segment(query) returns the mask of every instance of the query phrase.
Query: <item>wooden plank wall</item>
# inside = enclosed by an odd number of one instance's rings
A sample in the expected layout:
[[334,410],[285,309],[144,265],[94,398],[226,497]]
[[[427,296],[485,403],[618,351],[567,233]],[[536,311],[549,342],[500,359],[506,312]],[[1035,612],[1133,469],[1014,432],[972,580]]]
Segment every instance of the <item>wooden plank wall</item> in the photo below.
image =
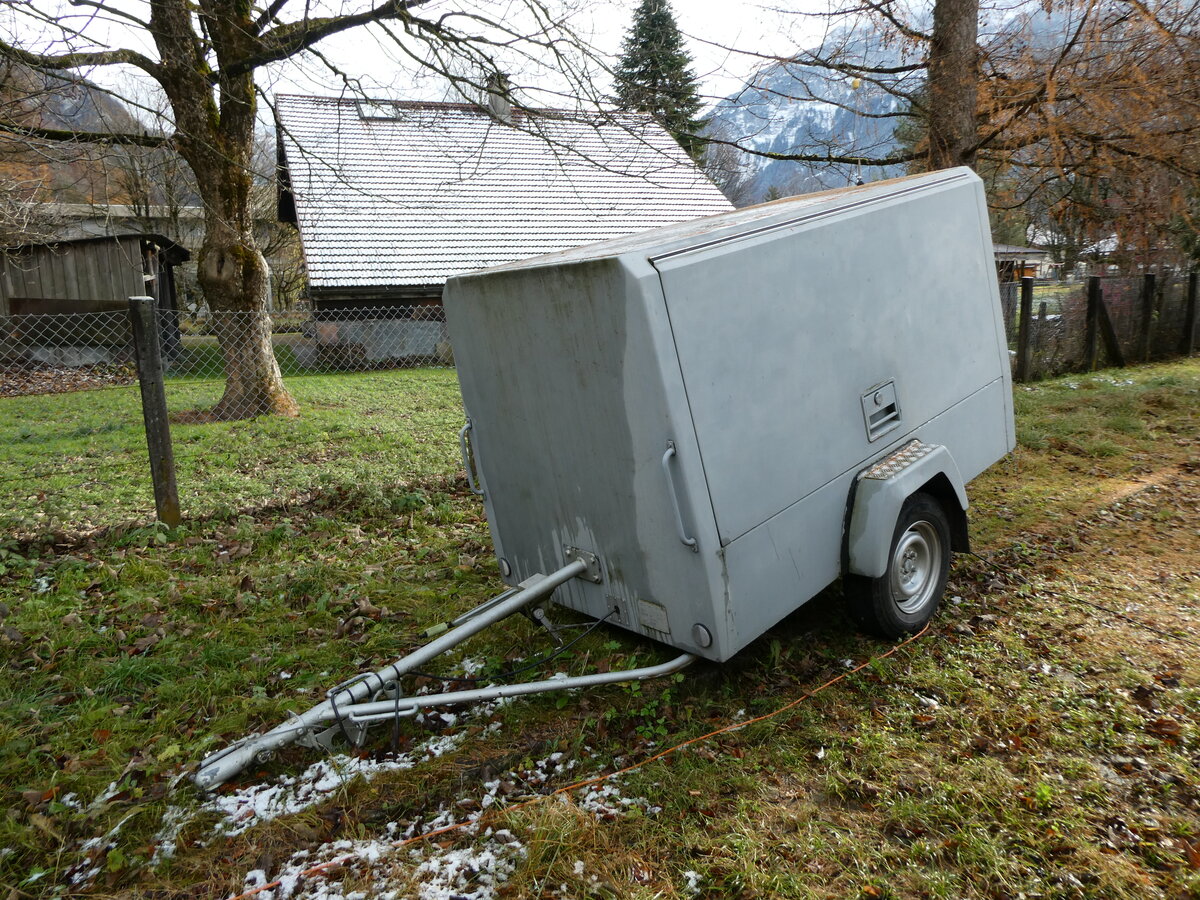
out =
[[127,309],[128,297],[146,294],[146,284],[142,277],[141,238],[135,236],[103,240],[34,247],[0,254],[0,315],[81,312]]

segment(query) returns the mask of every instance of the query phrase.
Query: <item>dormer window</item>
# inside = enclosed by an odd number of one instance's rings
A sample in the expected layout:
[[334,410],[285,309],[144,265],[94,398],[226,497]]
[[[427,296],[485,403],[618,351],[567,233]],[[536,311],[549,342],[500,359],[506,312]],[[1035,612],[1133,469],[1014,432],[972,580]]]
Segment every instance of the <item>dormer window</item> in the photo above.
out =
[[391,101],[377,100],[359,100],[356,105],[361,119],[395,120],[400,118],[400,112],[396,103]]

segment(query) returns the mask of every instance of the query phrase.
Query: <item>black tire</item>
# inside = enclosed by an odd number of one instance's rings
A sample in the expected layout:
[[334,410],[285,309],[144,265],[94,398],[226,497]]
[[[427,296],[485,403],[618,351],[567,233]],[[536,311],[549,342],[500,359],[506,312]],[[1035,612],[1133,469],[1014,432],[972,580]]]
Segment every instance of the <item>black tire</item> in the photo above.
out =
[[918,492],[909,497],[901,508],[889,550],[887,570],[882,577],[875,578],[847,573],[843,580],[844,593],[852,614],[862,629],[889,638],[896,638],[922,629],[937,611],[944,592],[950,566],[951,544],[949,522],[941,503],[930,495]]

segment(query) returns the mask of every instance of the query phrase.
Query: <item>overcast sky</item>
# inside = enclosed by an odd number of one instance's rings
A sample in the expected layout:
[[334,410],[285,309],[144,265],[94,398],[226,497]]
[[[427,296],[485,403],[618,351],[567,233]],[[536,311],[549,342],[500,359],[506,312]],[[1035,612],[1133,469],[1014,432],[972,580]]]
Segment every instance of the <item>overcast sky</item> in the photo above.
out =
[[[735,92],[766,60],[754,54],[787,55],[811,43],[826,20],[802,15],[827,9],[827,0],[671,0],[677,20],[690,48],[707,103]],[[322,42],[317,47],[334,68],[359,81],[360,89],[373,96],[433,100],[446,99],[447,81],[421,71],[376,30],[355,29]],[[45,45],[57,33],[50,24],[40,24],[20,10],[39,10],[82,31],[100,47],[130,47],[155,56],[147,35],[113,18],[110,24],[98,19],[95,6],[72,6],[68,0],[28,0],[27,5],[0,1],[0,32],[14,33],[37,49],[64,49]],[[569,23],[572,30],[610,60],[616,57],[638,0],[544,0],[552,9],[573,8]],[[336,94],[345,89],[344,81],[325,64],[311,57],[278,64],[260,73],[260,84],[271,93]],[[570,105],[575,92],[548,68],[516,62],[513,83],[550,92],[543,96],[525,95],[533,105]],[[509,22],[519,20],[525,0],[434,0],[423,12],[473,9]],[[105,68],[86,73],[92,79],[123,94],[146,94],[130,87],[142,74]],[[314,15],[342,9],[358,10],[367,5],[361,0],[312,0]],[[107,0],[111,4],[143,19],[148,17],[146,0]],[[606,97],[612,91],[604,75],[596,74],[597,90]]]
[[[787,55],[811,41],[825,21],[796,14],[800,10],[815,12],[827,9],[827,0],[784,0],[780,3],[758,0],[672,0],[677,20],[687,41],[707,99],[733,94],[765,60],[753,54]],[[384,39],[378,40],[358,31],[338,36],[320,45],[323,53],[337,67],[362,79],[363,87],[370,92],[413,99],[444,100],[445,82],[413,71]],[[579,8],[570,21],[572,29],[604,54],[616,57],[638,0],[575,0]],[[341,91],[342,83],[324,64],[309,60],[300,65],[288,64],[272,74],[272,88],[277,92],[326,93]],[[540,84],[552,76],[528,71],[524,79],[518,74],[515,79],[520,84]],[[561,86],[542,84],[552,90]]]

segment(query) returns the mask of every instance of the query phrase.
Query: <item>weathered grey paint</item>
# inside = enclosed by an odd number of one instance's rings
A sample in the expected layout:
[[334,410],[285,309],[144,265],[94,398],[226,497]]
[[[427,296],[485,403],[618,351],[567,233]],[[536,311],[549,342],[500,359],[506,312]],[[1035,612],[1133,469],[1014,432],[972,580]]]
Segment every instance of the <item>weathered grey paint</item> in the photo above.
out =
[[[942,446],[964,481],[973,477],[1009,450],[1014,443],[1008,361],[982,187],[971,171],[960,169],[767,204],[448,281],[445,306],[497,554],[512,566],[511,583],[561,566],[565,546],[595,552],[604,564],[601,586],[574,580],[555,599],[598,618],[616,608],[623,627],[712,659],[726,659],[839,576],[843,557],[843,525],[857,473],[915,438]],[[874,391],[891,383],[901,424],[872,437],[865,419]],[[662,457],[670,440],[677,450],[670,463],[686,534],[696,539],[698,553],[681,543]],[[887,528],[872,522],[854,551],[872,559]],[[711,647],[694,645],[695,624],[712,634]]]

